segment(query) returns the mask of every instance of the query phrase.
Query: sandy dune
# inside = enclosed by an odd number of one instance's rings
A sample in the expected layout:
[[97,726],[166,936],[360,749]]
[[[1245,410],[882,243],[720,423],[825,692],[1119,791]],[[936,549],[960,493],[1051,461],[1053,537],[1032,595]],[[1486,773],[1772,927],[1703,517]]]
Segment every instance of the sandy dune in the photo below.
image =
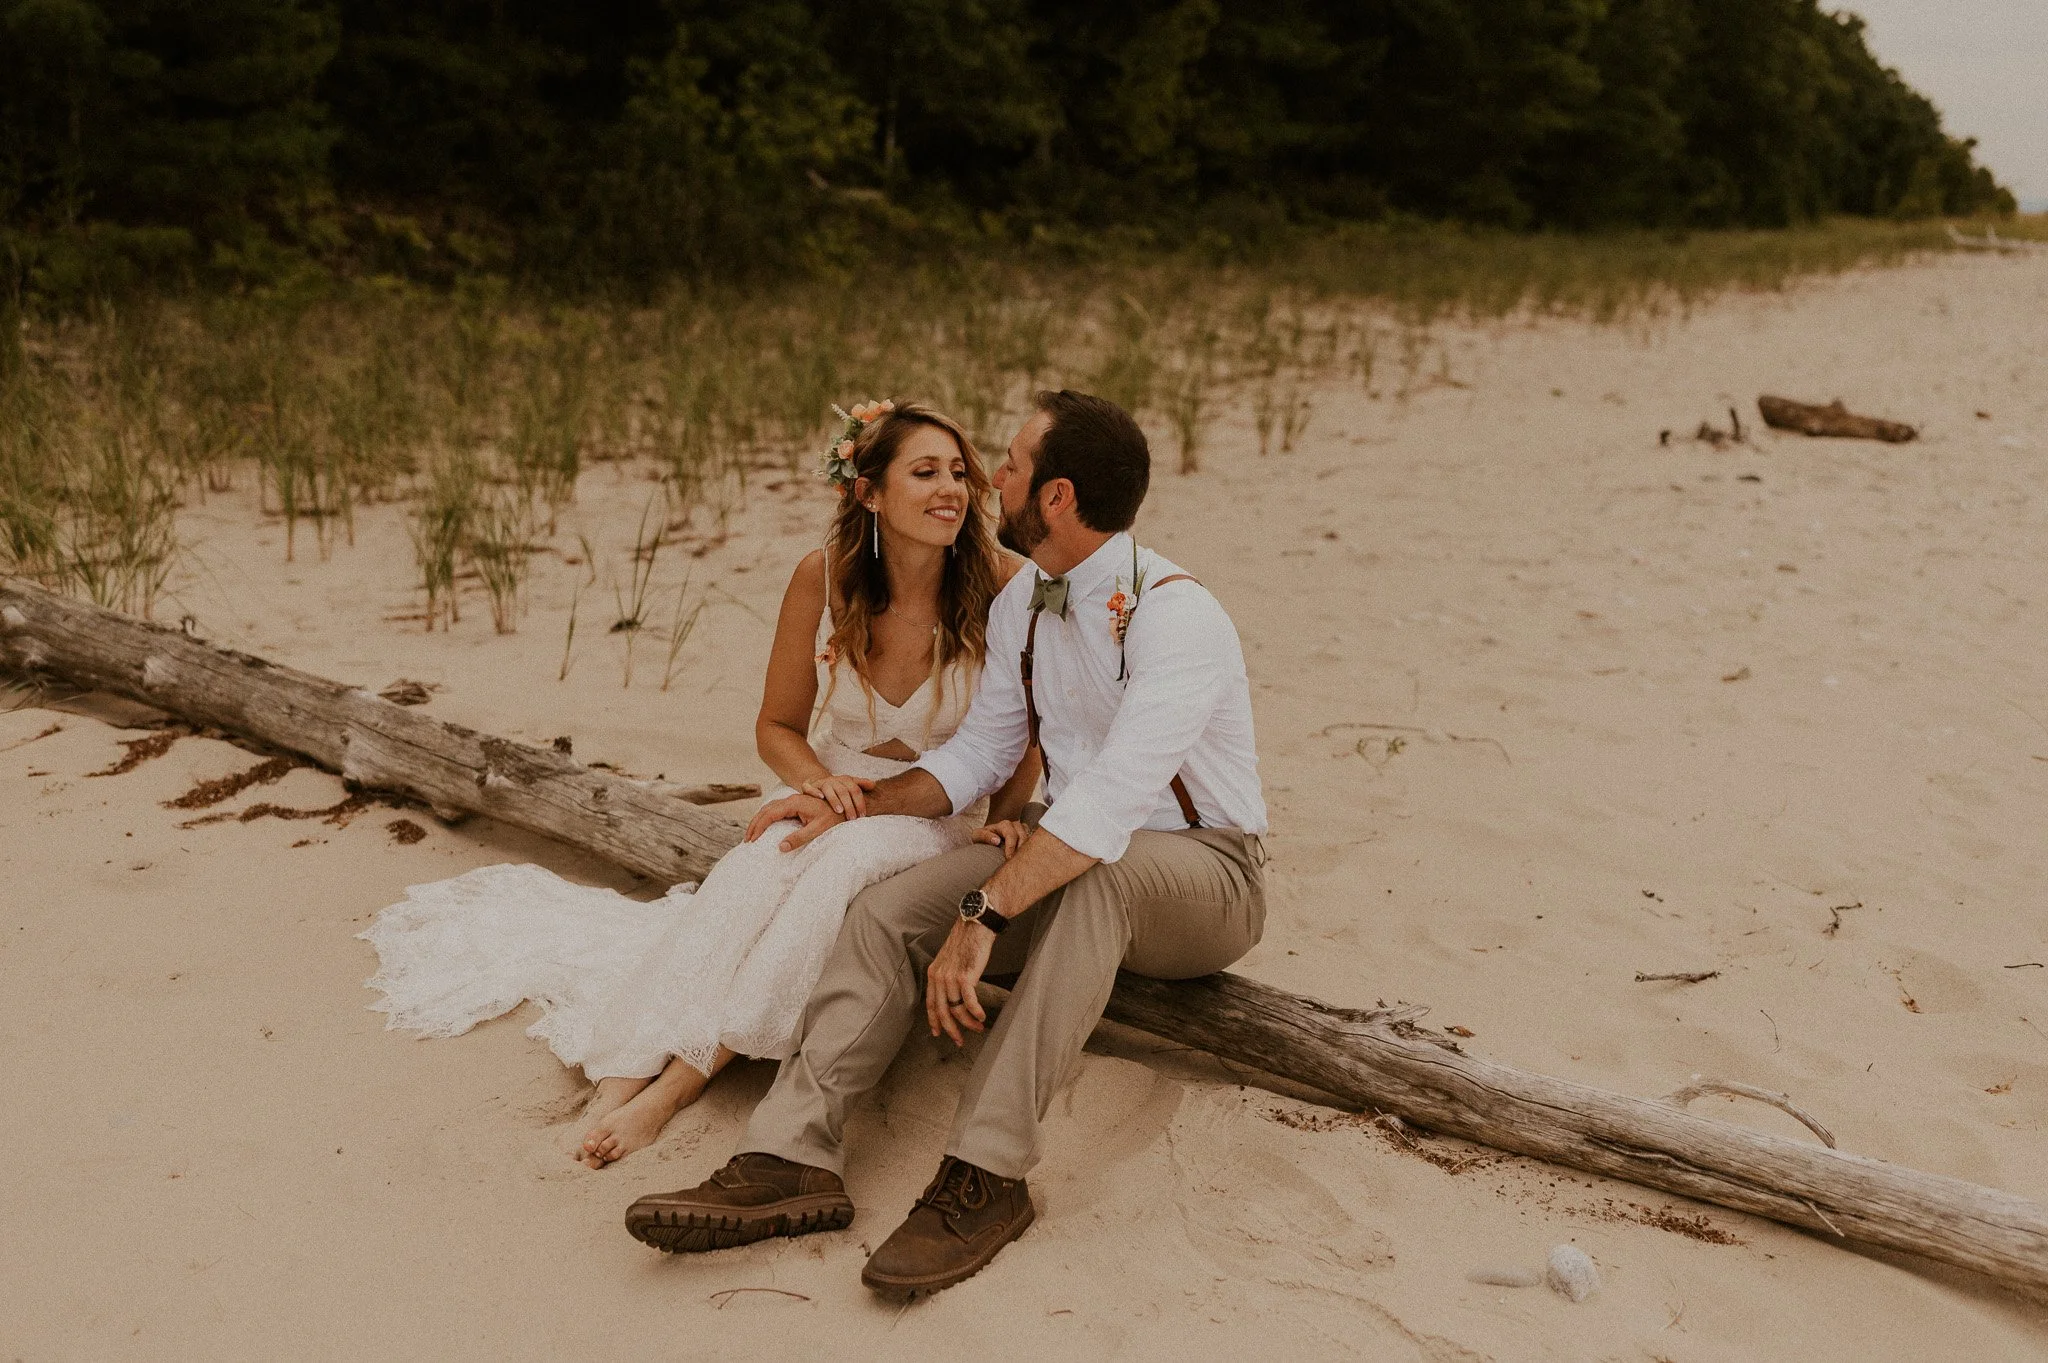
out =
[[[1260,460],[1244,413],[1226,419],[1202,476],[1161,478],[1140,533],[1209,583],[1238,619],[1253,665],[1277,859],[1269,934],[1243,971],[1332,1001],[1420,1000],[1491,1058],[1640,1094],[1667,1093],[1699,1070],[1790,1091],[1854,1150],[2048,1199],[2048,838],[2048,260],[1950,260],[1721,302],[1687,319],[1619,329],[1549,321],[1441,332],[1449,377],[1404,399],[1326,388],[1300,449]],[[430,1044],[385,1031],[362,986],[373,959],[354,933],[407,885],[510,858],[625,887],[618,872],[505,829],[376,808],[345,826],[270,818],[192,827],[160,803],[257,760],[225,743],[190,737],[123,775],[95,777],[135,737],[91,718],[31,709],[0,716],[0,1134],[13,1168],[0,1182],[0,1357],[11,1359],[974,1356],[1677,1360],[2041,1358],[2048,1314],[1959,1275],[1846,1250],[1769,1224],[1441,1141],[1411,1152],[1344,1116],[1249,1087],[1211,1060],[1107,1029],[1056,1114],[1036,1227],[973,1282],[902,1313],[870,1300],[856,1272],[931,1173],[964,1066],[914,1043],[855,1127],[850,1186],[862,1213],[851,1231],[693,1259],[659,1257],[623,1235],[619,1213],[637,1193],[690,1183],[725,1158],[768,1067],[739,1066],[655,1148],[599,1173],[567,1161],[580,1085],[512,1018]],[[368,510],[354,546],[292,564],[245,489],[186,512],[192,555],[164,615],[192,614],[206,636],[349,681],[439,683],[431,713],[678,779],[759,779],[750,726],[772,613],[789,566],[821,531],[826,494],[808,476],[767,481],[721,546],[665,549],[659,582],[721,587],[666,694],[659,647],[644,641],[627,691],[608,607],[649,482],[610,466],[585,474],[575,518],[601,545],[567,683],[556,682],[571,592],[587,568],[543,559],[520,633],[494,637],[480,595],[453,634],[419,633],[402,508]],[[1658,442],[1768,390],[1919,422],[1926,438],[1902,447],[1761,436],[1753,447]],[[1606,1286],[1587,1304],[1466,1281],[1569,1240],[1598,1260]],[[332,805],[339,781],[302,769],[219,807]],[[1701,1111],[1797,1136],[1788,1117],[1711,1100]],[[1636,984],[1634,972],[1707,971],[1701,985]]]

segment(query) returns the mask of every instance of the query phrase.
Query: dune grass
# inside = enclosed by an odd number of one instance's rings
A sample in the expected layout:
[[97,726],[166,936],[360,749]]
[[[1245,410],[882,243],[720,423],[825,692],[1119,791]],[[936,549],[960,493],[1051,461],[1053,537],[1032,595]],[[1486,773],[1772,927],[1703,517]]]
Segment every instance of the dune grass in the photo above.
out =
[[[1313,423],[1315,387],[1347,378],[1394,400],[1429,384],[1445,358],[1430,329],[1443,321],[1537,313],[1614,322],[1681,312],[1727,290],[1781,289],[1805,278],[1951,249],[1946,224],[1847,220],[1787,231],[1587,236],[1501,234],[1434,227],[1347,228],[1300,237],[1259,263],[1218,264],[1195,255],[907,264],[752,293],[683,288],[635,307],[520,298],[495,279],[469,279],[444,295],[383,279],[301,295],[126,300],[83,317],[36,318],[0,308],[0,570],[148,615],[175,564],[178,506],[244,486],[284,525],[286,558],[303,553],[302,527],[323,557],[351,540],[358,507],[391,500],[408,503],[427,628],[459,624],[461,582],[481,582],[497,630],[516,630],[532,554],[554,540],[580,475],[593,464],[636,460],[662,481],[660,519],[642,533],[619,605],[628,647],[646,618],[653,553],[666,536],[721,536],[752,480],[771,470],[806,471],[834,404],[893,394],[944,405],[993,453],[1041,385],[1086,386],[1127,405],[1172,444],[1183,474],[1201,469],[1209,427],[1227,403],[1248,408],[1264,455],[1284,456]],[[2048,219],[2002,220],[2002,237],[2048,239]]]
[[[1683,311],[1731,290],[1779,290],[1802,278],[1899,263],[1915,255],[1951,249],[1946,223],[1844,218],[1786,230],[1691,232],[1630,231],[1591,236],[1446,229],[1348,228],[1308,240],[1267,267],[1275,284],[1319,298],[1363,297],[1381,301],[1406,318],[1425,321],[1441,317],[1499,317],[1522,311],[1581,316],[1604,322]],[[2048,234],[2048,222],[2024,217],[1998,223],[2002,235]],[[1981,234],[1984,223],[1966,225]]]

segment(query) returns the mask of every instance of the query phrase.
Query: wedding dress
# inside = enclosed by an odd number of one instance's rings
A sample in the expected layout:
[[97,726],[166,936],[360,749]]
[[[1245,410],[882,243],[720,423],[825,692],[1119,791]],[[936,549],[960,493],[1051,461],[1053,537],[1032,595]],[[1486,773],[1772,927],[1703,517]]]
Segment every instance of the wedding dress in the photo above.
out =
[[[406,901],[386,908],[361,936],[376,946],[381,966],[367,984],[386,996],[371,1008],[390,1014],[386,1026],[451,1037],[532,999],[543,1013],[528,1031],[589,1078],[655,1076],[673,1055],[706,1073],[720,1044],[741,1055],[779,1059],[792,1053],[794,1032],[852,898],[869,885],[965,843],[987,813],[984,802],[945,820],[873,815],[843,823],[792,854],[778,850],[794,823],[781,824],[724,855],[700,886],[682,883],[651,903],[569,882],[536,865],[494,865],[407,890]],[[902,706],[892,705],[827,660],[828,617],[820,620],[818,642],[820,705],[810,741],[821,762],[832,772],[882,780],[911,765],[865,752],[897,740],[916,753],[950,738],[967,710],[975,677],[962,668],[924,682]]]

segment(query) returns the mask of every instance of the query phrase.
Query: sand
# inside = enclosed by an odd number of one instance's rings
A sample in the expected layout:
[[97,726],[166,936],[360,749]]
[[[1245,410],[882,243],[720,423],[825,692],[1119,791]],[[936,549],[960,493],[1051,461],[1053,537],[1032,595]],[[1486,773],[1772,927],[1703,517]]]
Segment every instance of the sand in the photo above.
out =
[[[1946,260],[1721,301],[1688,317],[1612,329],[1555,320],[1442,330],[1417,392],[1329,385],[1297,450],[1260,459],[1245,411],[1226,416],[1200,476],[1159,478],[1140,533],[1215,589],[1247,641],[1274,832],[1269,931],[1242,971],[1334,1002],[1421,1001],[1489,1058],[1637,1094],[1666,1094],[1700,1071],[1789,1091],[1855,1151],[2048,1199],[2048,938],[2040,897],[2048,876],[2048,259]],[[510,1017],[451,1041],[416,1042],[367,1009],[371,950],[353,935],[407,885],[512,858],[625,889],[631,879],[577,854],[481,821],[450,829],[419,812],[195,826],[160,802],[258,761],[224,742],[188,737],[121,776],[93,777],[139,735],[78,714],[0,714],[0,1049],[6,1053],[0,1358],[1193,1357],[1232,1353],[1385,1359],[2025,1359],[2048,1353],[2048,1314],[1967,1276],[1448,1141],[1410,1150],[1357,1120],[1256,1087],[1212,1060],[1106,1028],[1052,1116],[1035,1227],[975,1280],[904,1312],[873,1301],[856,1275],[933,1170],[965,1066],[916,1040],[852,1127],[849,1186],[862,1212],[851,1231],[702,1257],[661,1257],[625,1236],[619,1214],[637,1194],[690,1184],[724,1160],[770,1068],[739,1065],[654,1148],[598,1173],[569,1163],[581,1085]],[[519,633],[496,637],[477,593],[453,633],[421,633],[401,507],[373,507],[325,562],[303,534],[296,564],[245,488],[187,509],[191,554],[164,609],[214,639],[356,683],[436,683],[429,713],[678,780],[762,779],[750,730],[773,610],[791,564],[820,534],[827,494],[806,476],[759,484],[727,541],[666,550],[659,582],[720,588],[665,693],[659,646],[642,645],[630,691],[604,615],[650,483],[634,469],[587,472],[573,517],[601,546],[567,682],[556,681],[577,565],[543,559]],[[1920,423],[1926,438],[1901,447],[1771,436],[1726,450],[1676,437],[1768,390]],[[1474,1269],[1533,1269],[1561,1242],[1592,1255],[1604,1285],[1588,1302],[1468,1281]],[[302,769],[218,807],[331,805],[339,781]],[[1710,1099],[1698,1111],[1800,1137],[1782,1113]],[[1709,971],[1704,984],[1635,983],[1635,972]]]

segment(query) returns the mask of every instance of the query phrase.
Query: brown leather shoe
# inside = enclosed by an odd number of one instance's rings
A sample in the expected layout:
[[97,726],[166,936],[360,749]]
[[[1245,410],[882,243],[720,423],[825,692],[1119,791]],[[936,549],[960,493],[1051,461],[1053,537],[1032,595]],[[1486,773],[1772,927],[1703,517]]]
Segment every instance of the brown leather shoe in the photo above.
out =
[[907,1303],[965,1280],[987,1265],[1004,1245],[1019,1237],[1036,1216],[1024,1179],[1004,1179],[949,1155],[903,1224],[870,1257],[862,1273],[863,1283],[890,1299]]
[[733,1247],[776,1236],[792,1236],[847,1227],[856,1213],[838,1175],[762,1152],[738,1154],[705,1182],[691,1189],[641,1197],[628,1208],[624,1219],[630,1235],[665,1252],[697,1252]]

